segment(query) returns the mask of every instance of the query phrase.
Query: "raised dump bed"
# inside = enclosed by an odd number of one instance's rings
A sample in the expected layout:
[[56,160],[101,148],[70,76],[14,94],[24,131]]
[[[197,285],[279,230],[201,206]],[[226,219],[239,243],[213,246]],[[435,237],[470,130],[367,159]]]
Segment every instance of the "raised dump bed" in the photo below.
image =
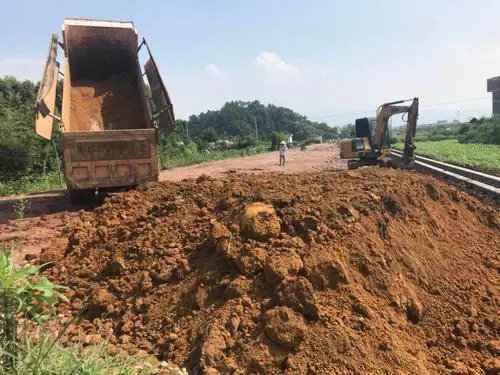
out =
[[52,117],[61,121],[61,137],[65,178],[72,197],[76,200],[97,190],[134,186],[145,181],[156,181],[158,177],[157,146],[158,130],[172,132],[175,123],[172,105],[155,63],[148,47],[149,59],[144,67],[151,87],[156,108],[160,110],[153,117],[147,103],[144,83],[138,57],[138,50],[146,43],[144,39],[139,47],[137,33],[132,22],[104,21],[80,19],[65,19],[63,27],[64,70],[62,116],[59,118],[53,114],[58,65],[56,61],[58,37],[53,35],[41,87],[37,100],[37,115],[35,122],[37,133],[49,139],[52,131]]

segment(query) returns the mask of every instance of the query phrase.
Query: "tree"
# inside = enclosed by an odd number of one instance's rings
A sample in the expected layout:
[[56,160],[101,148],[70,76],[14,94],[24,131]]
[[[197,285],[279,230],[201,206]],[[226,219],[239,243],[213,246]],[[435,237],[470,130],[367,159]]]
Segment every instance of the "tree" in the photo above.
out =
[[354,125],[352,124],[346,124],[341,128],[339,136],[341,139],[346,138],[352,138],[354,135]]
[[[0,130],[2,135],[0,139],[0,177],[8,178],[15,175],[49,171],[57,169],[57,162],[52,143],[45,140],[35,134],[32,124],[33,118],[33,108],[36,98],[39,85],[29,81],[19,81],[13,77],[6,76],[0,79]],[[62,83],[58,82],[56,94],[56,113],[61,113]],[[57,129],[53,132],[53,140],[58,140],[59,133]]]
[[313,137],[322,136],[326,139],[338,139],[338,130],[323,123],[314,122],[290,109],[270,104],[265,106],[258,101],[245,102],[241,101],[232,101],[224,104],[220,110],[201,113],[197,116],[190,116],[188,123],[190,135],[203,138],[208,128],[213,128],[219,139],[226,137],[239,139],[247,136],[255,137],[255,127],[257,127],[260,140],[271,140],[275,131],[286,135],[293,134],[295,140],[300,141]]

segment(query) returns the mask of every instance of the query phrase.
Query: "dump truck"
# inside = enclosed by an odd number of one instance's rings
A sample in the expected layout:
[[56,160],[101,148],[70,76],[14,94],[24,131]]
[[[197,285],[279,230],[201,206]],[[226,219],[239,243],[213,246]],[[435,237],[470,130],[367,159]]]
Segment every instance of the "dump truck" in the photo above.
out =
[[[144,38],[139,45],[138,34],[132,21],[111,21],[67,18],[62,25],[62,43],[57,33],[51,36],[48,55],[35,105],[34,127],[37,134],[49,140],[52,136],[54,119],[59,124],[64,176],[72,203],[80,203],[99,193],[133,187],[141,183],[158,180],[159,171],[157,153],[159,132],[170,133],[176,127],[172,103],[148,44]],[[56,88],[60,73],[63,80],[62,113],[55,113]],[[143,74],[139,62],[139,52],[145,46],[147,57]],[[64,50],[63,73],[57,60],[58,47]],[[151,91],[152,106],[148,104],[144,75],[146,75]]]

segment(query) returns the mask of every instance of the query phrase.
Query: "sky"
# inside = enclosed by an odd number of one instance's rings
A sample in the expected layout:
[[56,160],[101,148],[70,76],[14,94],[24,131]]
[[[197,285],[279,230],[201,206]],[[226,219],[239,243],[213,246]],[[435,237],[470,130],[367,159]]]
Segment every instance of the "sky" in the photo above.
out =
[[64,17],[74,17],[133,21],[141,38],[147,39],[170,94],[177,118],[184,118],[211,109],[219,109],[227,100],[254,100],[288,107],[315,120],[337,125],[353,122],[355,118],[374,115],[377,107],[384,102],[420,97],[420,122],[427,123],[439,120],[467,120],[472,116],[491,115],[491,93],[486,93],[486,79],[500,74],[500,0],[378,0],[249,0],[119,1],[111,0],[63,1],[47,0],[41,1],[3,1],[0,16],[0,76],[11,75],[21,79],[40,80],[51,32],[60,32]]

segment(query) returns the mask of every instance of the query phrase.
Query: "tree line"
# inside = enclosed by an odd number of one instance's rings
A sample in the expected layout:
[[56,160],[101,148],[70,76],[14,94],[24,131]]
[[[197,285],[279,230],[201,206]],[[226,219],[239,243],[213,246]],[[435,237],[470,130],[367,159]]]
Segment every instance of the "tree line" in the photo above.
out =
[[[53,142],[49,142],[35,134],[32,123],[34,114],[34,105],[40,84],[28,80],[20,81],[13,77],[6,76],[0,79],[0,129],[1,133],[0,142],[0,177],[5,177],[20,174],[42,173],[55,169],[57,164],[54,147],[56,144],[56,151],[59,146],[59,133],[57,129],[53,133]],[[60,113],[62,98],[62,84],[59,83],[56,99],[56,111]]]
[[[460,143],[491,144],[496,145],[500,145],[500,116],[494,116],[490,118],[484,117],[478,118],[472,118],[468,123],[454,124],[428,125],[419,129],[417,125],[417,141],[439,141],[449,139],[456,139]],[[403,134],[401,130],[397,136],[398,140],[403,138]]]
[[179,120],[177,124],[179,132],[201,145],[205,142],[215,142],[222,139],[233,140],[237,141],[246,138],[270,141],[278,134],[283,137],[293,134],[293,141],[302,142],[310,138],[321,137],[325,139],[337,139],[339,135],[338,128],[330,126],[323,122],[322,123],[311,121],[307,117],[295,112],[291,109],[271,104],[265,105],[256,100],[254,101],[231,101],[224,104],[220,110],[211,110],[195,115],[191,115],[188,120]]

